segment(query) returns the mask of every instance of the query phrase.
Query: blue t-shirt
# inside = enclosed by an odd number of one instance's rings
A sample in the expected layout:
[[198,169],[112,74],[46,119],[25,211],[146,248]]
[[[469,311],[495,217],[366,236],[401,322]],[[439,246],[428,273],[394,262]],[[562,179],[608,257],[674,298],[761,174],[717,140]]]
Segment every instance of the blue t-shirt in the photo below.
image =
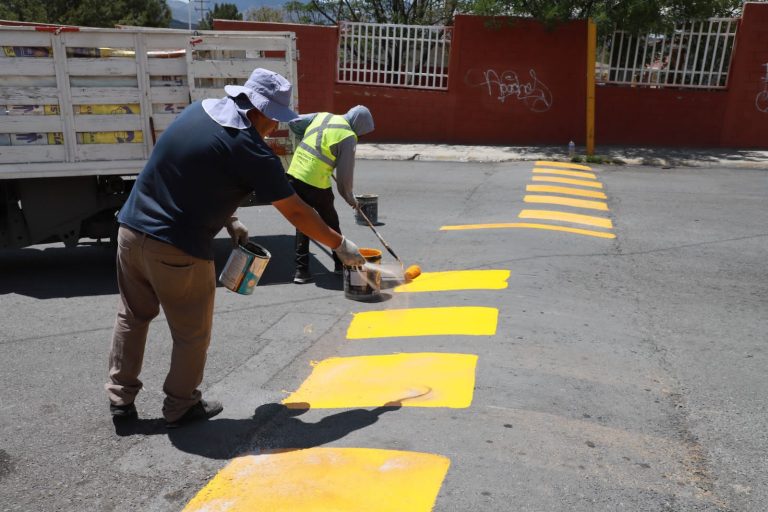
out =
[[118,216],[118,222],[169,243],[193,256],[213,260],[212,241],[246,196],[254,191],[257,203],[271,203],[291,196],[294,192],[287,180],[281,162],[252,126],[245,129],[223,127],[208,116],[199,101],[187,107],[173,123],[163,132]]

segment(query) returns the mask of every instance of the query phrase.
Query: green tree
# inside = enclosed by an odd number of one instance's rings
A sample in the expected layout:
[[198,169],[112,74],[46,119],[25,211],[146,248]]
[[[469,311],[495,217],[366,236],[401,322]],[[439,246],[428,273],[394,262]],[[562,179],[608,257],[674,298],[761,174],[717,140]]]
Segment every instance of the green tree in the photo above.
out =
[[284,22],[284,14],[282,10],[273,8],[266,6],[261,7],[248,10],[245,15],[245,19],[249,21],[270,22]]
[[197,27],[202,30],[211,30],[213,27],[213,19],[238,20],[243,20],[243,16],[239,11],[235,4],[225,3],[220,4],[216,3],[212,9],[206,13],[204,18]]
[[463,9],[467,12],[484,15],[530,16],[551,25],[572,19],[593,18],[602,34],[606,34],[616,29],[631,31],[665,31],[677,22],[703,19],[715,16],[733,16],[739,14],[743,0],[466,0]]
[[0,19],[15,21],[45,21],[46,14],[42,0],[4,0],[0,5]]
[[303,3],[297,0],[288,3],[284,8],[291,16],[310,17],[321,23],[330,24],[337,24],[342,21],[422,25],[445,24],[450,24],[459,6],[460,0],[313,0]]
[[112,27],[118,24],[134,25],[154,27],[168,27],[171,20],[171,12],[165,0],[5,0],[0,7],[0,18],[21,21],[99,27]]

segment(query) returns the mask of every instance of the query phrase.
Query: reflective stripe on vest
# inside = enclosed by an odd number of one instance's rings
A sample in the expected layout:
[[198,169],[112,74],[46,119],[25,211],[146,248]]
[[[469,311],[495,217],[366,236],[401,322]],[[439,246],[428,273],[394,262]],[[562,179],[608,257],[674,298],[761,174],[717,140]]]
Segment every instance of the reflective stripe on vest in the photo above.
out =
[[304,137],[293,155],[288,174],[308,184],[323,189],[331,188],[331,176],[337,160],[330,150],[331,146],[351,136],[357,138],[349,124],[343,117],[329,113],[319,113],[313,120],[305,131]]

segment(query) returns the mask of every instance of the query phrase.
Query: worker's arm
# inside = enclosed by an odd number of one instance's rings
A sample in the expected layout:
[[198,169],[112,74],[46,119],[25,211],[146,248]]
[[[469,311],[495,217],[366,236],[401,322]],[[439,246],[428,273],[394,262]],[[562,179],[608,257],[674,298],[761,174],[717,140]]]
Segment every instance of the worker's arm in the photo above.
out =
[[355,199],[353,189],[353,181],[355,162],[356,142],[354,137],[347,137],[330,149],[336,157],[336,173],[337,189],[341,197],[353,208],[357,208],[357,202]]
[[354,266],[364,265],[365,261],[355,244],[332,229],[323,221],[314,209],[310,207],[297,195],[293,194],[287,198],[271,203],[287,220],[308,237],[321,243],[332,249],[345,265]]

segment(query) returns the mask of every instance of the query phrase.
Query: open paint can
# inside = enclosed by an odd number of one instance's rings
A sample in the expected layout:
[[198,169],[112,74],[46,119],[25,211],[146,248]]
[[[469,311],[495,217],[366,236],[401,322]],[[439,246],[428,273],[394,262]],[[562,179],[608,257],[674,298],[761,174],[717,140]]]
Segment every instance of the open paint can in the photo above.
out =
[[[343,285],[345,297],[353,300],[368,301],[378,299],[380,294],[381,274],[379,270],[368,268],[361,266],[349,266],[345,265],[343,269]],[[368,248],[361,248],[360,253],[368,263],[372,263],[377,265],[381,262],[382,254],[380,250]]]
[[261,246],[253,242],[249,242],[244,245],[238,245],[231,253],[219,277],[219,281],[228,289],[244,295],[249,295],[253,293],[254,288],[257,284],[271,256],[269,252]]

